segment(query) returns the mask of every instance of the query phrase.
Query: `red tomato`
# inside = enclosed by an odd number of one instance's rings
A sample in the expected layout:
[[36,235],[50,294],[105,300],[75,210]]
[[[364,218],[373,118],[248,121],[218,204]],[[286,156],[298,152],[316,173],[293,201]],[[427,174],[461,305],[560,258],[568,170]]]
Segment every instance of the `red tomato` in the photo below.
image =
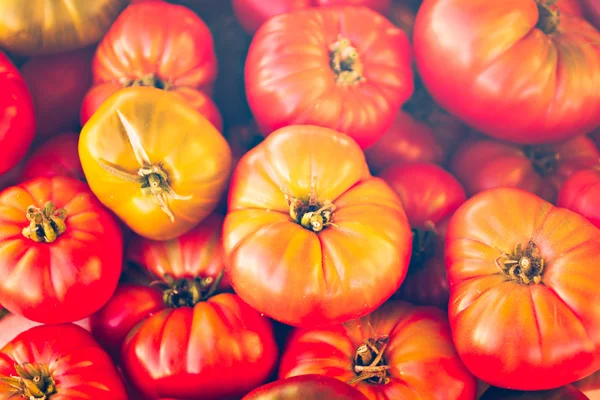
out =
[[75,321],[91,315],[106,303],[116,288],[121,270],[122,256],[122,234],[115,219],[100,203],[85,184],[71,178],[56,176],[51,178],[39,177],[0,192],[0,277],[0,303],[9,311],[37,322],[56,323]]
[[0,97],[0,144],[0,176],[18,164],[27,152],[33,140],[35,132],[35,122],[33,102],[29,91],[25,82],[17,69],[4,54],[0,52]]
[[[436,399],[469,400],[474,399],[476,391],[476,381],[463,364],[454,349],[447,320],[442,311],[431,307],[416,307],[404,302],[393,301],[385,304],[372,313],[360,319],[326,329],[298,329],[292,335],[282,356],[279,372],[280,378],[309,374],[318,374],[336,378],[357,388],[370,400],[399,400]],[[378,358],[377,353],[383,354]]]
[[525,0],[479,1],[475,7],[472,0],[425,0],[419,11],[415,25],[414,42],[417,65],[426,87],[442,106],[478,130],[494,137],[521,143],[543,143],[566,139],[590,131],[600,124],[600,92],[594,88],[600,87],[600,53],[599,49],[600,33],[581,18],[562,13],[559,19],[557,11],[550,6],[551,0]]
[[314,374],[312,375],[302,375],[276,381],[263,386],[246,395],[242,400],[297,400],[302,399],[309,400],[314,399],[357,400],[368,400],[363,394],[349,385],[336,379],[321,375]]
[[465,202],[453,215],[447,231],[445,254],[450,291],[449,316],[455,346],[464,363],[478,378],[495,386],[521,390],[544,390],[559,387],[588,375],[600,368],[600,309],[592,306],[600,294],[600,288],[590,283],[600,280],[600,231],[584,218],[573,212],[553,205],[530,193],[515,188],[497,188],[480,193]]
[[487,390],[481,398],[481,400],[590,400],[585,394],[575,387],[571,385],[567,385],[556,389],[537,391],[515,391],[493,387]]
[[119,375],[109,357],[83,328],[72,324],[36,326],[22,333],[0,350],[0,400],[19,398],[34,399],[99,399],[126,400],[127,396]]
[[386,170],[379,176],[387,182],[397,193],[402,203],[413,232],[412,254],[407,276],[399,290],[398,297],[414,304],[425,305],[433,305],[443,308],[447,308],[449,295],[444,262],[444,241],[447,221],[452,214],[466,199],[465,191],[460,184],[454,177],[439,166],[431,164],[418,163],[401,166],[394,166]]
[[82,169],[78,153],[78,145],[79,135],[75,133],[64,133],[51,138],[33,151],[27,158],[21,174],[21,181],[25,181],[33,178],[42,176],[49,177],[57,175],[70,177],[81,181],[85,181],[85,176]]
[[378,13],[363,7],[348,6],[306,9],[274,17],[264,24],[254,37],[249,50],[245,68],[246,92],[251,110],[263,134],[267,135],[279,128],[294,124],[308,124],[326,127],[348,134],[363,148],[369,147],[391,127],[395,116],[404,102],[409,99],[413,91],[413,75],[411,67],[411,47],[406,35]]
[[554,201],[558,191],[565,179],[579,170],[596,166],[600,161],[600,153],[591,139],[582,135],[561,143],[535,146],[523,146],[489,139],[473,140],[464,143],[455,154],[451,163],[450,171],[463,183],[468,194],[472,195],[488,189],[499,187],[514,187],[524,189],[540,196],[549,201]]
[[85,94],[92,84],[92,75],[91,68],[92,60],[95,50],[95,46],[71,52],[56,55],[40,56],[31,58],[22,66],[21,71],[32,95],[34,104],[37,123],[37,135],[44,137],[61,132],[79,129],[79,110]]
[[557,202],[557,206],[569,209],[585,217],[596,226],[600,229],[600,170],[596,169],[577,171],[565,181],[560,190]]
[[589,20],[596,28],[600,29],[600,3],[596,0],[581,0],[585,13],[585,15]]

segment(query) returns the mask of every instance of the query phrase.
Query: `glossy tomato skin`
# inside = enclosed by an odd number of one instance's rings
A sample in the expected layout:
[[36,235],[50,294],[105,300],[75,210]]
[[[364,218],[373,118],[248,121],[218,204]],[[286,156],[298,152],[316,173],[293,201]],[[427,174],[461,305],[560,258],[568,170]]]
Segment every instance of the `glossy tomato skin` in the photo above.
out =
[[600,5],[597,1],[593,0],[581,0],[585,14],[584,14],[588,19],[595,27],[600,29]]
[[568,385],[556,389],[537,391],[515,391],[493,387],[487,390],[481,398],[481,400],[589,400],[589,398],[581,391],[572,385]]
[[[168,240],[189,231],[213,211],[226,188],[231,168],[231,152],[226,141],[213,125],[177,96],[154,88],[136,87],[121,90],[104,103],[88,122],[80,134],[79,153],[84,172],[94,194],[137,234],[154,240]],[[179,199],[168,195],[167,204],[174,217],[173,222],[152,195],[143,193],[140,182],[131,182],[106,170],[100,163],[113,165],[130,174],[136,174],[140,167],[125,132],[117,110],[130,122],[151,162],[160,167],[167,175],[169,185],[178,196],[191,196],[191,198]]]
[[[440,105],[473,127],[493,137],[520,143],[546,143],[570,138],[590,131],[600,124],[600,94],[592,88],[600,84],[600,53],[595,45],[588,44],[600,42],[600,33],[580,17],[562,13],[557,30],[549,35],[536,27],[539,19],[538,4],[535,0],[512,0],[500,2],[489,2],[473,8],[471,0],[425,0],[418,13],[415,25],[414,39],[416,62],[425,85]],[[441,36],[448,40],[440,41]]]
[[485,190],[498,187],[514,187],[526,190],[538,195],[549,201],[555,201],[557,193],[565,179],[578,170],[594,167],[600,162],[600,153],[592,140],[582,135],[566,141],[552,144],[540,149],[539,153],[532,147],[525,147],[505,142],[487,139],[476,139],[465,142],[456,152],[450,164],[450,170],[461,182],[470,196]]
[[[411,245],[410,228],[399,200],[391,188],[383,180],[371,177],[361,149],[347,136],[325,128],[310,126],[290,126],[273,133],[241,159],[233,175],[229,193],[229,209],[223,228],[224,244],[228,273],[236,293],[257,310],[281,322],[296,326],[312,326],[333,324],[362,316],[376,308],[396,291],[404,278],[410,257]],[[309,201],[311,185],[318,205],[333,204],[332,224],[317,232],[304,227],[291,217],[287,196],[301,203]]]
[[[498,188],[479,193],[463,204],[451,218],[446,239],[446,261],[450,292],[449,316],[454,342],[458,352],[468,368],[480,379],[495,386],[523,390],[544,390],[558,387],[584,377],[598,369],[598,332],[600,328],[600,311],[590,305],[598,294],[598,287],[588,284],[598,279],[596,266],[600,260],[600,231],[584,218],[573,212],[553,205],[530,193],[515,188]],[[508,263],[506,273],[501,267],[503,260],[514,260],[531,267],[528,273],[518,267],[511,276]],[[536,247],[530,252],[526,251],[531,243]]]
[[[0,193],[0,207],[3,211],[0,217],[0,243],[3,250],[0,254],[0,303],[9,311],[37,322],[56,323],[76,321],[90,315],[102,307],[114,292],[121,271],[123,238],[115,218],[106,211],[85,184],[71,178],[56,176],[51,178],[40,177],[9,188]],[[66,209],[65,230],[53,243],[35,242],[22,234],[22,230],[30,224],[26,216],[28,206],[43,207],[47,201],[51,201],[57,209],[62,208]]]
[[[262,26],[251,43],[245,67],[246,92],[251,110],[260,129],[266,135],[284,126],[295,124],[308,124],[326,127],[348,134],[363,148],[369,147],[390,128],[397,112],[413,91],[412,55],[409,41],[405,33],[379,14],[365,7],[335,7],[313,8],[276,16]],[[339,44],[344,38],[350,41],[350,46],[356,50],[356,74],[365,80],[359,81],[345,80],[332,69],[330,60],[335,54],[329,50]]]
[[32,98],[25,82],[17,69],[11,62],[7,56],[0,52],[0,92],[0,141],[2,145],[0,149],[0,175],[5,173],[15,166],[26,154],[33,140],[35,132],[35,118]]
[[323,329],[299,329],[293,332],[283,353],[278,376],[284,378],[307,374],[318,374],[332,377],[347,383],[356,376],[354,369],[355,352],[366,340],[388,335],[388,344],[384,352],[385,365],[390,367],[386,376],[391,380],[386,384],[374,384],[364,381],[352,384],[370,400],[421,399],[466,400],[475,398],[476,382],[472,374],[466,369],[453,348],[449,326],[443,311],[430,307],[417,307],[401,301],[392,301],[385,304],[372,313],[360,319],[351,321],[341,325]]
[[256,389],[241,399],[244,400],[277,400],[320,399],[353,400],[368,400],[363,394],[349,385],[334,378],[332,378],[322,375],[315,374],[311,375],[301,375],[279,380],[268,384]]
[[589,169],[576,172],[564,182],[559,193],[557,202],[557,206],[569,209],[585,217],[596,226],[600,228],[600,171],[596,169]]
[[[108,398],[116,400],[126,400],[127,396],[119,375],[111,360],[87,331],[80,327],[72,324],[48,325],[35,327],[23,332],[0,350],[0,376],[7,377],[18,375],[13,364],[31,363],[35,364],[40,363],[47,366],[56,384],[56,393],[48,397],[78,400],[83,399],[99,399]],[[0,400],[12,399],[10,388],[0,380]]]
[[20,180],[24,181],[42,176],[49,177],[59,175],[85,181],[85,176],[82,169],[78,153],[78,147],[79,135],[75,133],[63,133],[49,139],[38,147],[27,157],[20,176]]

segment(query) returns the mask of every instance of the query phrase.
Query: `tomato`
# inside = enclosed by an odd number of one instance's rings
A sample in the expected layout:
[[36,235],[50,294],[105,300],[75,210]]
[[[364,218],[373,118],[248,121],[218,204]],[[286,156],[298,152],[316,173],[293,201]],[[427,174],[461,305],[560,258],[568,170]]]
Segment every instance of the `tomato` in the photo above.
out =
[[353,140],[347,136],[326,128],[311,126],[290,126],[277,131],[243,157],[234,172],[229,191],[229,209],[223,228],[223,238],[229,276],[236,293],[254,308],[278,321],[295,326],[317,326],[338,323],[367,314],[388,299],[398,288],[405,276],[411,252],[411,231],[401,204],[393,190],[382,179],[370,177],[363,153]]
[[97,42],[103,36],[115,19],[127,4],[129,0],[100,0],[77,2],[66,0],[29,0],[25,2],[21,0],[2,0],[0,7],[0,47],[22,55],[54,54],[83,48]]
[[426,87],[440,105],[473,127],[491,136],[524,144],[544,143],[567,139],[590,131],[600,124],[600,92],[594,89],[600,85],[600,53],[599,49],[600,33],[581,18],[562,13],[559,19],[558,11],[551,6],[552,0],[533,0],[479,1],[475,7],[472,0],[425,0],[419,11],[415,25],[414,40],[416,62]]
[[600,367],[599,349],[600,309],[591,306],[599,294],[597,286],[589,284],[599,279],[597,266],[600,261],[600,231],[584,218],[573,212],[553,205],[530,193],[515,188],[498,188],[479,193],[463,204],[452,217],[447,232],[445,253],[448,279],[450,286],[449,316],[455,346],[465,365],[480,379],[495,386],[521,390],[544,390],[558,387],[589,375]]
[[319,399],[354,400],[368,400],[363,394],[349,385],[336,379],[321,375],[313,374],[315,375],[302,375],[276,381],[263,386],[246,395],[242,400],[280,400]]
[[465,191],[460,184],[453,176],[437,165],[422,163],[393,166],[387,169],[379,175],[383,179],[394,189],[399,196],[411,227],[413,236],[412,251],[407,277],[400,288],[398,297],[414,304],[425,305],[433,305],[443,308],[447,308],[449,295],[444,262],[444,239],[448,220],[451,215],[466,199]]
[[0,303],[9,311],[37,322],[56,323],[76,321],[92,314],[106,303],[116,288],[121,270],[122,256],[122,234],[115,220],[102,206],[93,195],[86,184],[70,178],[56,176],[51,178],[39,177],[0,192],[0,277]]
[[49,139],[31,153],[27,158],[20,176],[21,181],[25,181],[37,177],[42,176],[49,177],[57,175],[70,177],[78,180],[85,181],[85,176],[82,169],[78,153],[78,147],[79,135],[75,133],[64,133]]
[[518,391],[513,391],[505,389],[495,388],[491,388],[486,391],[481,400],[588,400],[588,397],[578,389],[571,385],[567,385],[556,389],[530,392]]
[[595,0],[581,0],[585,13],[585,15],[589,20],[596,28],[600,29],[600,4]]
[[71,324],[34,327],[22,333],[0,350],[0,399],[5,400],[17,398],[38,399],[96,399],[127,400],[127,395],[117,371],[108,356],[93,339],[91,335],[81,327]]
[[565,181],[560,190],[557,202],[557,206],[569,209],[585,217],[596,226],[600,228],[600,170],[596,169],[589,169],[576,172]]
[[5,55],[0,51],[0,90],[0,144],[0,175],[4,174],[16,165],[26,154],[33,140],[35,132],[35,121],[33,104],[31,96],[25,82],[19,72]]
[[404,302],[394,301],[385,304],[369,315],[337,326],[321,329],[298,329],[292,335],[282,355],[279,373],[280,378],[309,374],[318,374],[336,378],[357,388],[370,400],[402,400],[433,399],[471,400],[475,398],[476,381],[463,364],[454,349],[447,320],[442,311],[431,307],[417,307]]
[[231,168],[231,152],[226,141],[208,120],[201,116],[180,97],[154,88],[135,87],[121,90],[104,103],[83,128],[79,143],[79,154],[84,172],[92,190],[104,205],[113,211],[137,234],[151,239],[164,240],[176,237],[190,230],[213,211],[226,188]]
[[22,74],[32,94],[37,122],[37,135],[43,137],[61,132],[79,129],[79,110],[84,96],[92,83],[91,65],[95,47],[89,47],[81,50],[54,55],[34,57],[28,60],[21,68]]
[[348,134],[363,148],[369,147],[391,127],[396,113],[413,92],[410,43],[404,32],[380,15],[364,7],[349,6],[306,9],[274,17],[264,24],[254,37],[249,50],[245,68],[246,92],[251,110],[260,129],[266,135],[281,127],[294,124],[308,124],[326,127]]
[[592,140],[585,136],[578,136],[567,141],[545,145],[529,146],[524,146],[493,140],[484,139],[467,141],[456,152],[451,162],[450,170],[463,184],[468,194],[472,195],[491,188],[500,187],[514,187],[524,189],[540,196],[549,201],[554,201],[558,191],[565,180],[576,171],[597,165],[600,161],[600,154]]

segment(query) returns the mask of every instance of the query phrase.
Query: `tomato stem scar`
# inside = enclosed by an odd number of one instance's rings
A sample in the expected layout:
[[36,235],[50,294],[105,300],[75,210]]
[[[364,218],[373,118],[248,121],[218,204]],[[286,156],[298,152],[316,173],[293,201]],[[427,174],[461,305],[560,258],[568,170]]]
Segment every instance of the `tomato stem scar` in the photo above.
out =
[[15,371],[19,375],[8,377],[0,377],[0,381],[10,386],[13,393],[11,397],[15,397],[19,396],[31,400],[47,400],[52,394],[56,393],[56,384],[47,366],[40,363],[34,364],[30,363],[14,364]]
[[363,75],[364,70],[364,66],[355,47],[353,47],[349,39],[346,38],[341,35],[338,35],[338,40],[329,46],[330,58],[330,66],[336,76],[336,83],[341,86],[354,86],[366,81],[366,79]]
[[333,214],[336,208],[335,205],[328,201],[326,201],[321,204],[317,201],[316,190],[316,177],[312,177],[310,192],[307,200],[301,200],[290,195],[282,188],[280,188],[284,195],[289,207],[289,212],[292,219],[303,227],[314,232],[319,232],[328,226],[337,226],[332,222]]
[[359,382],[363,382],[374,384],[386,384],[390,382],[390,379],[387,375],[387,371],[391,368],[387,364],[384,358],[384,352],[388,345],[389,338],[386,334],[377,338],[370,338],[365,340],[364,344],[358,347],[356,351],[353,368],[356,375],[347,384],[354,384]]
[[507,275],[518,283],[526,285],[532,284],[540,284],[545,267],[544,259],[541,256],[538,247],[531,238],[526,247],[522,247],[521,243],[517,244],[512,254],[508,254],[504,253],[496,259],[496,265],[501,269],[503,273]]
[[47,201],[43,208],[38,208],[32,205],[28,207],[26,216],[30,224],[21,231],[23,236],[36,242],[52,243],[63,233],[66,231],[65,219],[67,214],[64,208],[55,209],[55,205],[51,202]]

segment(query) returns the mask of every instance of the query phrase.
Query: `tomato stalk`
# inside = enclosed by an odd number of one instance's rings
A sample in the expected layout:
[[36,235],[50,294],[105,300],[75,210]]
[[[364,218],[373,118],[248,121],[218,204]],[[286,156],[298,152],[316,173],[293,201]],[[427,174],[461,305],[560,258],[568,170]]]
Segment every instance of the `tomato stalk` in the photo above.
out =
[[410,273],[422,268],[427,260],[435,256],[435,243],[438,233],[433,222],[431,221],[425,221],[425,229],[412,228],[413,239],[412,252],[408,272]]
[[9,385],[14,393],[10,397],[22,397],[31,400],[47,400],[52,394],[56,393],[56,384],[47,366],[40,364],[24,363],[22,364],[15,364],[14,367],[19,376],[4,377],[0,377],[0,381]]
[[170,90],[173,85],[169,82],[165,81],[156,75],[157,74],[152,73],[144,76],[140,78],[136,79],[127,78],[123,80],[123,87],[137,87],[135,86],[151,87],[163,90]]
[[542,31],[547,34],[551,34],[555,32],[558,28],[560,21],[560,12],[558,8],[554,7],[555,0],[538,0],[537,4],[538,10],[538,21],[536,27]]
[[354,86],[366,81],[366,79],[363,75],[364,67],[357,50],[352,45],[350,40],[338,34],[338,40],[329,46],[330,56],[330,64],[331,68],[336,75],[336,84],[343,86]]
[[558,163],[560,160],[560,154],[555,151],[551,146],[545,145],[540,145],[536,146],[525,146],[524,151],[525,155],[530,159],[536,172],[542,176],[545,177],[554,175],[558,167]]
[[507,275],[520,284],[528,285],[532,283],[539,284],[541,281],[545,266],[544,260],[541,256],[538,248],[534,241],[530,239],[526,247],[522,247],[521,243],[518,244],[512,254],[503,253],[496,261],[497,266]]
[[289,212],[292,219],[306,229],[316,232],[320,232],[326,227],[331,225],[336,226],[332,221],[333,213],[335,210],[335,205],[328,201],[323,202],[323,205],[317,201],[316,190],[316,177],[313,177],[310,190],[309,196],[307,200],[302,200],[287,194],[285,190],[281,188],[289,207]]
[[43,208],[38,208],[32,205],[28,207],[26,216],[30,224],[22,230],[23,236],[37,242],[53,243],[60,235],[66,231],[66,226],[65,222],[66,216],[66,210],[63,208],[55,209],[53,202],[46,202]]
[[390,378],[387,376],[387,372],[390,368],[387,364],[384,355],[385,350],[388,345],[389,337],[385,335],[375,339],[371,338],[367,339],[356,351],[354,362],[354,369],[356,376],[349,381],[348,384],[354,384],[360,382],[365,382],[373,384],[386,384],[390,382]]
[[159,286],[163,291],[163,301],[166,306],[171,308],[188,307],[192,307],[201,301],[205,301],[214,295],[219,287],[224,275],[224,271],[222,270],[216,278],[210,277],[201,278],[197,277],[192,279],[184,278],[175,279],[169,275],[164,276],[164,281],[155,282],[151,285]]

